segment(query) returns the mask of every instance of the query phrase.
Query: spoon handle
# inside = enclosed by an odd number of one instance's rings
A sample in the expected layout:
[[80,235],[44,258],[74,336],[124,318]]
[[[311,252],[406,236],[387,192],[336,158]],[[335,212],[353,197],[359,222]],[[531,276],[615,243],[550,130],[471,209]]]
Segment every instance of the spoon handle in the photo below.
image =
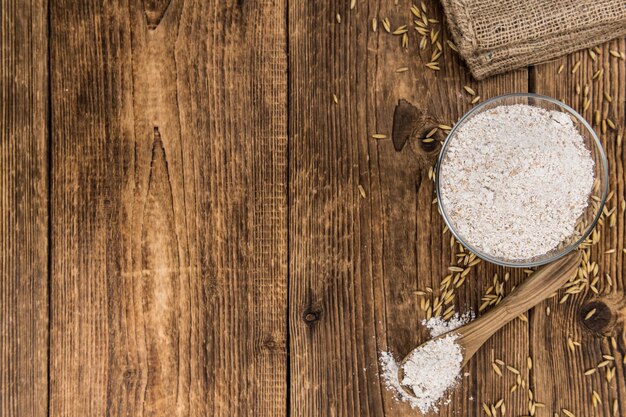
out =
[[494,308],[476,320],[463,327],[463,333],[460,337],[465,348],[464,358],[469,359],[484,342],[507,323],[546,299],[564,285],[576,272],[581,260],[581,255],[578,250],[558,260],[543,267],[533,274],[507,296]]

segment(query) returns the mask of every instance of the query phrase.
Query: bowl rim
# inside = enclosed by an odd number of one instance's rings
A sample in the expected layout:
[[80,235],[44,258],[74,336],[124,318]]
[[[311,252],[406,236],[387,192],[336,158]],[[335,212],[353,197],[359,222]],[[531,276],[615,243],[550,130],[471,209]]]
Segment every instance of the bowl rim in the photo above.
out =
[[[547,264],[560,259],[579,247],[582,242],[589,236],[596,226],[603,211],[608,193],[609,185],[609,176],[608,161],[601,142],[593,128],[576,110],[564,103],[554,98],[534,93],[510,93],[492,97],[469,110],[456,122],[442,145],[436,164],[435,188],[436,192],[438,209],[448,228],[455,238],[465,247],[482,259],[498,265],[517,268],[529,268]],[[466,242],[453,227],[440,197],[440,168],[446,149],[459,127],[470,117],[488,105],[501,100],[518,97],[523,98],[530,98],[547,101],[564,109],[578,119],[591,135],[599,152],[603,170],[606,179],[599,207],[594,219],[579,239],[562,250],[547,258],[537,261],[520,263],[510,262],[495,258],[477,249]]]

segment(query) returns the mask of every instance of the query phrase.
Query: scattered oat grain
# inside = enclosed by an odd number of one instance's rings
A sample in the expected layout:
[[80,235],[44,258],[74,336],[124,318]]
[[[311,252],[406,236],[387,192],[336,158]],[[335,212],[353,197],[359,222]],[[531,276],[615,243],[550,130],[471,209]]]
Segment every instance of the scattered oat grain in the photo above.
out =
[[466,85],[466,86],[463,87],[467,93],[471,95],[471,96],[475,96],[476,94],[475,90],[470,87]]
[[594,308],[590,310],[586,315],[584,319],[584,320],[588,320],[589,319],[596,313],[596,308]]

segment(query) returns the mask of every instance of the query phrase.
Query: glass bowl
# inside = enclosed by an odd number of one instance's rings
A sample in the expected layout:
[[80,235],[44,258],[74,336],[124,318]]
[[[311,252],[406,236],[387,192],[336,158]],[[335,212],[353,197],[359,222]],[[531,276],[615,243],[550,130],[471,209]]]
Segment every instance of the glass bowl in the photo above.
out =
[[[495,97],[484,102],[470,110],[457,122],[444,142],[437,162],[436,173],[436,188],[439,210],[444,220],[451,232],[460,243],[479,257],[487,261],[504,266],[527,268],[549,263],[564,256],[578,247],[589,235],[597,224],[603,209],[608,191],[608,166],[606,156],[597,135],[587,121],[573,109],[565,104],[553,98],[530,93],[515,93]],[[456,140],[458,129],[476,115],[502,105],[513,105],[524,104],[552,111],[559,111],[568,115],[583,138],[585,145],[590,152],[594,163],[594,187],[589,197],[587,206],[583,213],[578,220],[575,233],[564,241],[558,246],[545,254],[528,259],[522,260],[498,258],[484,252],[471,245],[456,229],[441,198],[440,181],[440,169],[444,160],[449,144]]]

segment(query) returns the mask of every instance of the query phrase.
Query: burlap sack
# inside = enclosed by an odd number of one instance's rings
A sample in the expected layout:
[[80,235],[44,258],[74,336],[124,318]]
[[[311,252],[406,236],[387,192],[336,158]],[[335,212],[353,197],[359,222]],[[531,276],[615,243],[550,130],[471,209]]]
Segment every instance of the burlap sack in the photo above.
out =
[[617,37],[626,36],[626,0],[442,0],[451,33],[461,55],[469,66],[471,72],[476,79],[481,79],[494,74],[546,61],[577,50],[590,47]]

